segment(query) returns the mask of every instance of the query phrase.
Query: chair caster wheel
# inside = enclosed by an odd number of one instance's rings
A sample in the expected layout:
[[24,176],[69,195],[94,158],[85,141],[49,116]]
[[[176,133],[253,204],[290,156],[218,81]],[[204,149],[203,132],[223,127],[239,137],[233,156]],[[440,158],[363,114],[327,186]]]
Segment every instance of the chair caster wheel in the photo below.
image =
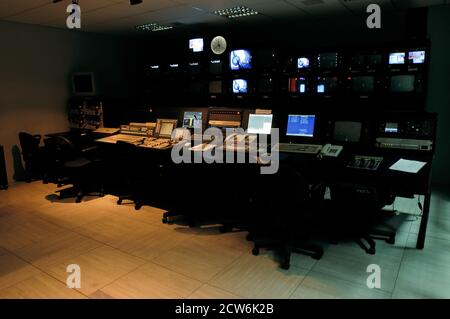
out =
[[142,208],[142,204],[135,204],[135,210],[137,211],[141,209]]
[[82,199],[77,197],[76,199],[76,203],[81,203]]
[[390,244],[394,245],[396,241],[396,238],[394,237],[390,237],[392,238],[389,238],[385,241],[389,244]]
[[121,205],[122,203],[122,199],[120,199],[117,201],[117,205]]
[[252,253],[254,256],[258,256],[260,252],[260,249],[257,247],[256,247],[252,249]]
[[281,263],[280,267],[285,270],[289,270],[290,266],[290,264],[288,263]]
[[319,251],[321,252],[316,252],[316,253],[312,255],[312,258],[316,260],[320,260],[323,256],[324,252],[323,254],[323,251]]
[[366,250],[367,254],[374,255],[375,255],[376,251],[376,249],[374,248],[370,248]]
[[231,231],[232,230],[231,227],[223,225],[223,227],[222,225],[219,229],[220,233],[227,233]]
[[168,224],[169,222],[167,218],[162,218],[162,223],[164,224]]
[[248,241],[252,241],[253,240],[253,236],[249,233],[246,237],[247,242]]

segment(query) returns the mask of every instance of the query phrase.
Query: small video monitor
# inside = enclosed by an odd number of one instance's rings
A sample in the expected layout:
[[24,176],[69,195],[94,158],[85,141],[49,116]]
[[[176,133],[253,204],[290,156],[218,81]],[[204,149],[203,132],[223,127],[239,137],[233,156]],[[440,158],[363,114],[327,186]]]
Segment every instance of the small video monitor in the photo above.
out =
[[300,69],[304,69],[309,68],[310,64],[310,62],[309,58],[305,57],[301,57],[297,59],[297,68]]
[[276,59],[277,57],[276,52],[272,49],[263,49],[257,52],[256,61],[258,67],[263,68],[269,68],[273,67],[276,63]]
[[234,79],[232,83],[232,90],[234,94],[244,94],[248,93],[248,84],[247,80],[243,79]]
[[306,93],[307,87],[307,81],[305,77],[294,77],[289,79],[289,93],[303,94]]
[[230,69],[233,70],[248,70],[252,68],[252,57],[249,50],[234,50],[230,52]]
[[188,65],[188,70],[190,74],[200,74],[201,72],[201,66],[199,62],[190,62]]
[[391,84],[390,86],[391,92],[413,92],[415,87],[415,76],[410,74],[411,75],[396,75],[391,77]]
[[364,55],[353,55],[351,59],[351,65],[354,67],[362,67],[366,65],[366,56]]
[[286,132],[286,136],[301,137],[313,137],[314,135],[315,119],[315,115],[303,115],[289,114],[288,119]]
[[352,80],[352,88],[354,92],[369,93],[374,91],[375,87],[375,78],[372,76],[354,76]]
[[155,131],[159,137],[164,138],[171,138],[172,131],[177,127],[178,120],[174,119],[157,119],[157,122]]
[[193,52],[203,52],[204,48],[204,42],[203,38],[196,38],[194,39],[190,39],[189,42],[189,49]]
[[222,94],[223,92],[223,82],[220,80],[214,80],[209,82],[209,88],[208,92],[211,94]]
[[385,133],[398,133],[398,123],[391,122],[387,122],[385,126]]
[[377,66],[382,64],[382,55],[380,54],[369,54],[367,57],[367,64],[370,66]]
[[262,134],[269,135],[271,132],[273,115],[271,114],[250,114],[249,117],[248,124],[247,133],[252,134]]
[[344,121],[336,121],[334,124],[334,129],[333,140],[340,142],[355,142],[353,143],[359,142],[361,138],[362,126],[362,122]]
[[199,95],[204,93],[204,87],[202,82],[198,80],[191,80],[189,83],[189,89],[190,93],[195,95]]
[[405,64],[405,52],[397,52],[393,53],[390,53],[389,58],[389,64],[392,65],[398,65]]
[[257,89],[258,93],[271,93],[273,90],[273,82],[272,78],[268,77],[263,77],[265,78],[260,78],[257,83]]
[[416,64],[423,64],[425,61],[425,51],[421,50],[423,51],[411,51],[408,53],[408,57],[409,63]]
[[186,111],[185,113],[184,111],[183,124],[183,128],[202,128],[202,121],[203,113],[201,112],[194,112]]
[[338,53],[334,52],[329,52],[331,53],[323,53],[318,55],[317,62],[318,67],[326,69],[337,68],[338,64]]
[[212,74],[221,74],[223,70],[222,67],[222,61],[217,59],[213,60],[212,59],[209,63],[209,72]]
[[317,84],[316,89],[317,93],[321,94],[324,93],[332,93],[336,91],[337,89],[338,82],[338,78],[336,77],[318,77],[317,80]]

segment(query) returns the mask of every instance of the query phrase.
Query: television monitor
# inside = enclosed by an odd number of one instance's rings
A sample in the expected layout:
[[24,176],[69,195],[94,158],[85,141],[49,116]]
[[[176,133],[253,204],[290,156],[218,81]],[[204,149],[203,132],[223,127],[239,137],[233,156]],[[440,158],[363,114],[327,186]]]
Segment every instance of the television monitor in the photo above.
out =
[[361,67],[365,66],[366,62],[366,56],[364,55],[354,55],[353,57],[352,55],[351,62],[352,66],[357,67]]
[[309,68],[310,64],[310,62],[309,58],[305,57],[301,57],[297,59],[297,67],[298,69],[302,69]]
[[190,74],[200,74],[201,72],[201,66],[199,62],[190,62],[188,65],[188,70]]
[[415,64],[423,64],[425,61],[425,51],[421,50],[423,51],[410,51],[408,54],[408,59],[410,63]]
[[265,68],[270,68],[274,66],[276,61],[276,52],[272,49],[264,49],[257,52],[256,61],[258,67]]
[[366,93],[373,92],[375,87],[375,78],[372,76],[354,76],[352,80],[352,87],[354,92],[361,92]]
[[189,42],[189,49],[193,52],[202,52],[204,49],[204,42],[203,38],[196,38],[194,39],[190,39]]
[[324,68],[328,69],[333,68],[337,68],[338,64],[338,53],[334,52],[329,52],[331,53],[323,53],[318,55],[318,59],[317,60],[319,69],[320,68]]
[[95,95],[95,87],[94,74],[92,73],[74,73],[72,77],[73,94],[77,95]]
[[202,112],[198,112],[186,111],[185,113],[184,111],[183,124],[183,128],[202,128],[202,120],[203,114]]
[[232,87],[233,93],[238,94],[243,94],[248,93],[248,84],[247,80],[243,79],[234,79],[232,85]]
[[215,60],[210,60],[209,67],[209,72],[212,74],[221,74],[223,70],[222,67],[222,61],[217,59]]
[[332,93],[336,91],[337,90],[338,78],[336,77],[318,77],[317,82],[317,88],[316,86],[317,93]]
[[273,90],[273,79],[269,77],[263,77],[265,78],[260,78],[257,83],[257,89],[258,93],[271,93]]
[[221,80],[214,80],[209,82],[209,93],[212,94],[219,94],[223,93],[223,84]]
[[385,126],[385,133],[398,133],[398,123],[391,122],[387,122]]
[[390,87],[392,92],[412,92],[414,91],[415,83],[415,76],[413,75],[396,75],[391,77],[391,83]]
[[314,135],[315,119],[315,115],[305,115],[289,114],[288,119],[286,133],[287,136],[304,137],[313,137]]
[[203,86],[201,81],[197,80],[191,80],[189,83],[189,89],[190,93],[198,95],[203,93]]
[[247,70],[252,68],[252,57],[249,51],[248,50],[244,50],[240,49],[242,50],[234,50],[230,52],[230,69],[233,70]]
[[395,65],[404,64],[405,62],[405,52],[396,52],[394,53],[390,53],[389,58],[389,64],[391,65]]
[[247,133],[252,134],[264,134],[269,135],[271,132],[273,115],[271,114],[250,114],[249,117],[248,124]]
[[306,93],[307,87],[307,82],[305,77],[295,77],[289,79],[289,92],[291,93],[295,93],[302,94]]
[[381,65],[382,63],[382,55],[380,54],[369,54],[367,57],[367,62],[369,66],[374,66]]
[[347,121],[336,121],[334,124],[334,129],[333,140],[340,142],[358,142],[361,140],[362,124],[361,122]]

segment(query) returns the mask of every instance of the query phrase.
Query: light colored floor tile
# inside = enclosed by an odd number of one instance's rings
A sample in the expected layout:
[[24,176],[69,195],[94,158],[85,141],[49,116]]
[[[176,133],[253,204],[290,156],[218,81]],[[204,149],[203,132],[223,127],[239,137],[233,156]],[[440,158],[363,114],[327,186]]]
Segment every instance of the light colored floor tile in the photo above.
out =
[[213,286],[221,288],[234,294],[248,298],[288,298],[297,287],[301,283],[305,277],[307,270],[293,266],[287,271],[280,268],[278,263],[267,258],[254,256],[250,255],[244,255],[235,262],[229,267],[209,282]]
[[231,248],[227,248],[217,245],[213,245],[208,241],[203,238],[191,238],[188,240],[184,241],[175,247],[155,258],[153,262],[172,270],[203,282],[208,281],[218,273],[242,255],[242,252]]
[[377,289],[371,289],[366,286],[357,284],[322,273],[312,271],[308,273],[306,278],[291,296],[291,299],[387,299],[391,298],[391,294]]
[[101,289],[103,293],[114,298],[151,298],[160,299],[171,298],[173,299],[186,298],[202,285],[202,283],[152,263],[148,263],[111,284]]
[[198,289],[192,294],[189,297],[189,299],[242,299],[242,297],[237,296],[233,294],[218,288],[205,284]]
[[[432,219],[431,218],[428,220],[427,229],[427,236],[428,236],[441,239],[450,240],[450,219],[441,218],[437,219],[438,218]],[[420,218],[418,221],[413,223],[410,232],[415,234],[419,234],[420,224]]]
[[72,264],[76,264],[80,266],[81,274],[81,288],[77,289],[85,295],[89,295],[93,293],[140,266],[146,262],[139,258],[128,255],[108,246],[102,246],[84,254],[74,257],[69,258],[64,262],[48,269],[48,273],[63,282],[66,281],[68,274],[66,270],[68,265]]
[[30,245],[15,251],[15,254],[39,268],[42,269],[47,269],[52,265],[58,264],[63,262],[69,258],[75,257],[101,246],[101,243],[95,241],[85,237],[69,231],[65,233],[48,238],[45,241]]
[[0,289],[6,288],[22,281],[32,276],[39,274],[40,272],[39,270],[28,263],[19,258],[12,254],[6,252],[0,255]]
[[69,288],[61,282],[45,274],[40,274],[29,278],[11,287],[1,290],[0,291],[0,299],[7,299],[5,298],[14,299],[82,299],[87,298],[75,290]]

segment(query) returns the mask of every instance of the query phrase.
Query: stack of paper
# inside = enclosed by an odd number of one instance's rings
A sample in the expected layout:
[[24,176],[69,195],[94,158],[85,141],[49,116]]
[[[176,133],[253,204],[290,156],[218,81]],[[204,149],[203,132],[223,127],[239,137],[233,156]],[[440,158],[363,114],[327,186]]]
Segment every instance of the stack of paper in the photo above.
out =
[[393,170],[410,173],[417,173],[421,168],[425,166],[426,162],[417,161],[402,159],[400,159],[389,168]]

